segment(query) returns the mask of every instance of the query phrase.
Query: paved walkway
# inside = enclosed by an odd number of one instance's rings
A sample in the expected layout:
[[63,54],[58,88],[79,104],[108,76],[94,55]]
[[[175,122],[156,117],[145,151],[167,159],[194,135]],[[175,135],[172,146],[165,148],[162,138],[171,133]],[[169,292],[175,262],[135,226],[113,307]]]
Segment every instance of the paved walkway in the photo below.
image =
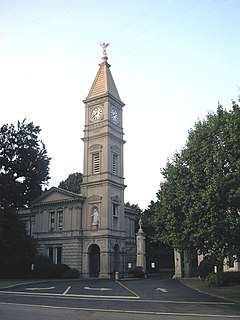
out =
[[181,278],[183,279],[178,279],[181,283],[191,288],[204,293],[222,298],[228,300],[238,303],[240,303],[240,284],[221,287],[206,287],[205,282],[197,278]]

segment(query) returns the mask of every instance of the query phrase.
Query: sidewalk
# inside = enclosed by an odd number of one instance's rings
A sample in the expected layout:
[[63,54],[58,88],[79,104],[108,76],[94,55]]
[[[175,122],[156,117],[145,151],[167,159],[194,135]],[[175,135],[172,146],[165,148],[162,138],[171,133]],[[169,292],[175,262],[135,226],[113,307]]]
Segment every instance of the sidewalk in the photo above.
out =
[[221,287],[208,287],[206,286],[204,281],[203,281],[198,278],[178,278],[179,282],[180,282],[186,286],[193,289],[203,293],[225,299],[233,302],[240,303],[240,284]]

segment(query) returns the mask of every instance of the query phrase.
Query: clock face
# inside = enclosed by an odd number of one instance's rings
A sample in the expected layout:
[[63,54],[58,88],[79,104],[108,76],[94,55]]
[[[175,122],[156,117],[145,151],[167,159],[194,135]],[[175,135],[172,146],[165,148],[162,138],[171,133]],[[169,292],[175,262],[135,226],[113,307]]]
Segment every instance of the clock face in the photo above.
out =
[[98,107],[93,108],[91,112],[91,119],[95,121],[98,120],[100,120],[101,119],[103,115],[103,111],[101,107],[100,106],[96,106]]
[[112,108],[111,111],[111,120],[116,123],[118,123],[119,119],[118,111],[114,108]]

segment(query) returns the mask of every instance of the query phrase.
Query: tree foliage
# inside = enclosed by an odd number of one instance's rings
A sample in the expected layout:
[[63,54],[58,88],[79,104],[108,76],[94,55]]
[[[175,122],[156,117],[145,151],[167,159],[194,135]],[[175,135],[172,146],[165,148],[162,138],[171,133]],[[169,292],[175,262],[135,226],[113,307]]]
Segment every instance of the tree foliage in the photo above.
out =
[[139,206],[138,204],[131,204],[128,200],[124,205],[124,206],[129,208],[134,209],[140,213],[141,211],[142,213],[142,211]]
[[41,130],[39,126],[34,126],[32,122],[27,124],[25,121],[18,122],[16,129],[13,124],[9,125],[5,123],[0,129],[0,207],[3,208],[13,207],[18,208],[24,206],[28,206],[31,201],[41,194],[43,185],[46,184],[49,179],[49,165],[50,159],[47,155],[47,152],[44,144],[38,137]]
[[[143,225],[143,229],[146,235],[146,261],[148,272],[164,272],[161,270],[170,270],[173,266],[173,248],[170,247],[156,236],[156,227],[153,222],[154,220],[154,216],[158,206],[157,202],[152,201],[148,207],[141,216],[142,221]],[[155,269],[151,268],[153,261],[155,264]]]
[[1,277],[17,277],[24,276],[30,273],[31,263],[33,262],[36,252],[36,245],[34,239],[29,236],[27,236],[24,224],[19,220],[13,208],[6,209],[0,209],[0,253],[1,257],[0,266],[0,271]]
[[181,152],[177,152],[162,171],[164,180],[160,185],[154,223],[156,227],[158,238],[162,241],[178,249],[196,250],[200,253],[222,257],[233,254],[240,253],[240,178],[240,107],[235,103],[229,113],[219,104],[216,114],[212,113],[208,114],[205,120],[196,122],[194,129],[190,130],[187,143]]
[[[155,234],[156,234],[156,230],[152,223],[157,204],[153,200],[145,211],[141,209],[138,204],[132,204],[129,202],[124,203],[126,207],[136,210],[137,213],[135,221],[135,232],[136,234],[139,230],[140,227],[139,222],[140,218],[142,222],[141,226],[145,234],[146,258],[146,262],[147,272],[161,272],[161,268],[169,268],[173,267],[173,249],[156,239]],[[153,261],[155,264],[155,269],[151,268]]]
[[59,188],[61,188],[75,193],[79,194],[81,189],[80,186],[80,185],[82,182],[82,177],[83,177],[82,173],[77,172],[75,173],[69,174],[68,178],[65,180],[60,182],[59,184]]
[[13,124],[9,125],[5,123],[0,129],[0,254],[1,258],[0,263],[0,272],[2,276],[17,276],[25,274],[30,271],[31,262],[33,261],[36,250],[35,243],[33,239],[27,235],[24,224],[18,219],[16,210],[21,207],[27,207],[31,201],[41,194],[43,185],[46,184],[49,178],[49,165],[50,159],[47,155],[45,145],[39,140],[38,136],[41,130],[38,126],[34,126],[32,122],[27,124],[25,121],[18,122],[16,129]]

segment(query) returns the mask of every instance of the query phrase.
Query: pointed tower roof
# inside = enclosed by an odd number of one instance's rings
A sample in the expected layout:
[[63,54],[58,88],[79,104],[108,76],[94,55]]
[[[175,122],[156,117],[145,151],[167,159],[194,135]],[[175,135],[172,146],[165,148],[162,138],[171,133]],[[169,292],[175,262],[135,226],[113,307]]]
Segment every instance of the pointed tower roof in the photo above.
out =
[[119,94],[114,81],[110,70],[110,66],[107,61],[108,59],[106,51],[106,47],[110,44],[101,43],[102,49],[102,63],[98,65],[100,66],[97,74],[91,88],[86,100],[90,100],[107,94],[111,95],[114,98],[121,101]]

